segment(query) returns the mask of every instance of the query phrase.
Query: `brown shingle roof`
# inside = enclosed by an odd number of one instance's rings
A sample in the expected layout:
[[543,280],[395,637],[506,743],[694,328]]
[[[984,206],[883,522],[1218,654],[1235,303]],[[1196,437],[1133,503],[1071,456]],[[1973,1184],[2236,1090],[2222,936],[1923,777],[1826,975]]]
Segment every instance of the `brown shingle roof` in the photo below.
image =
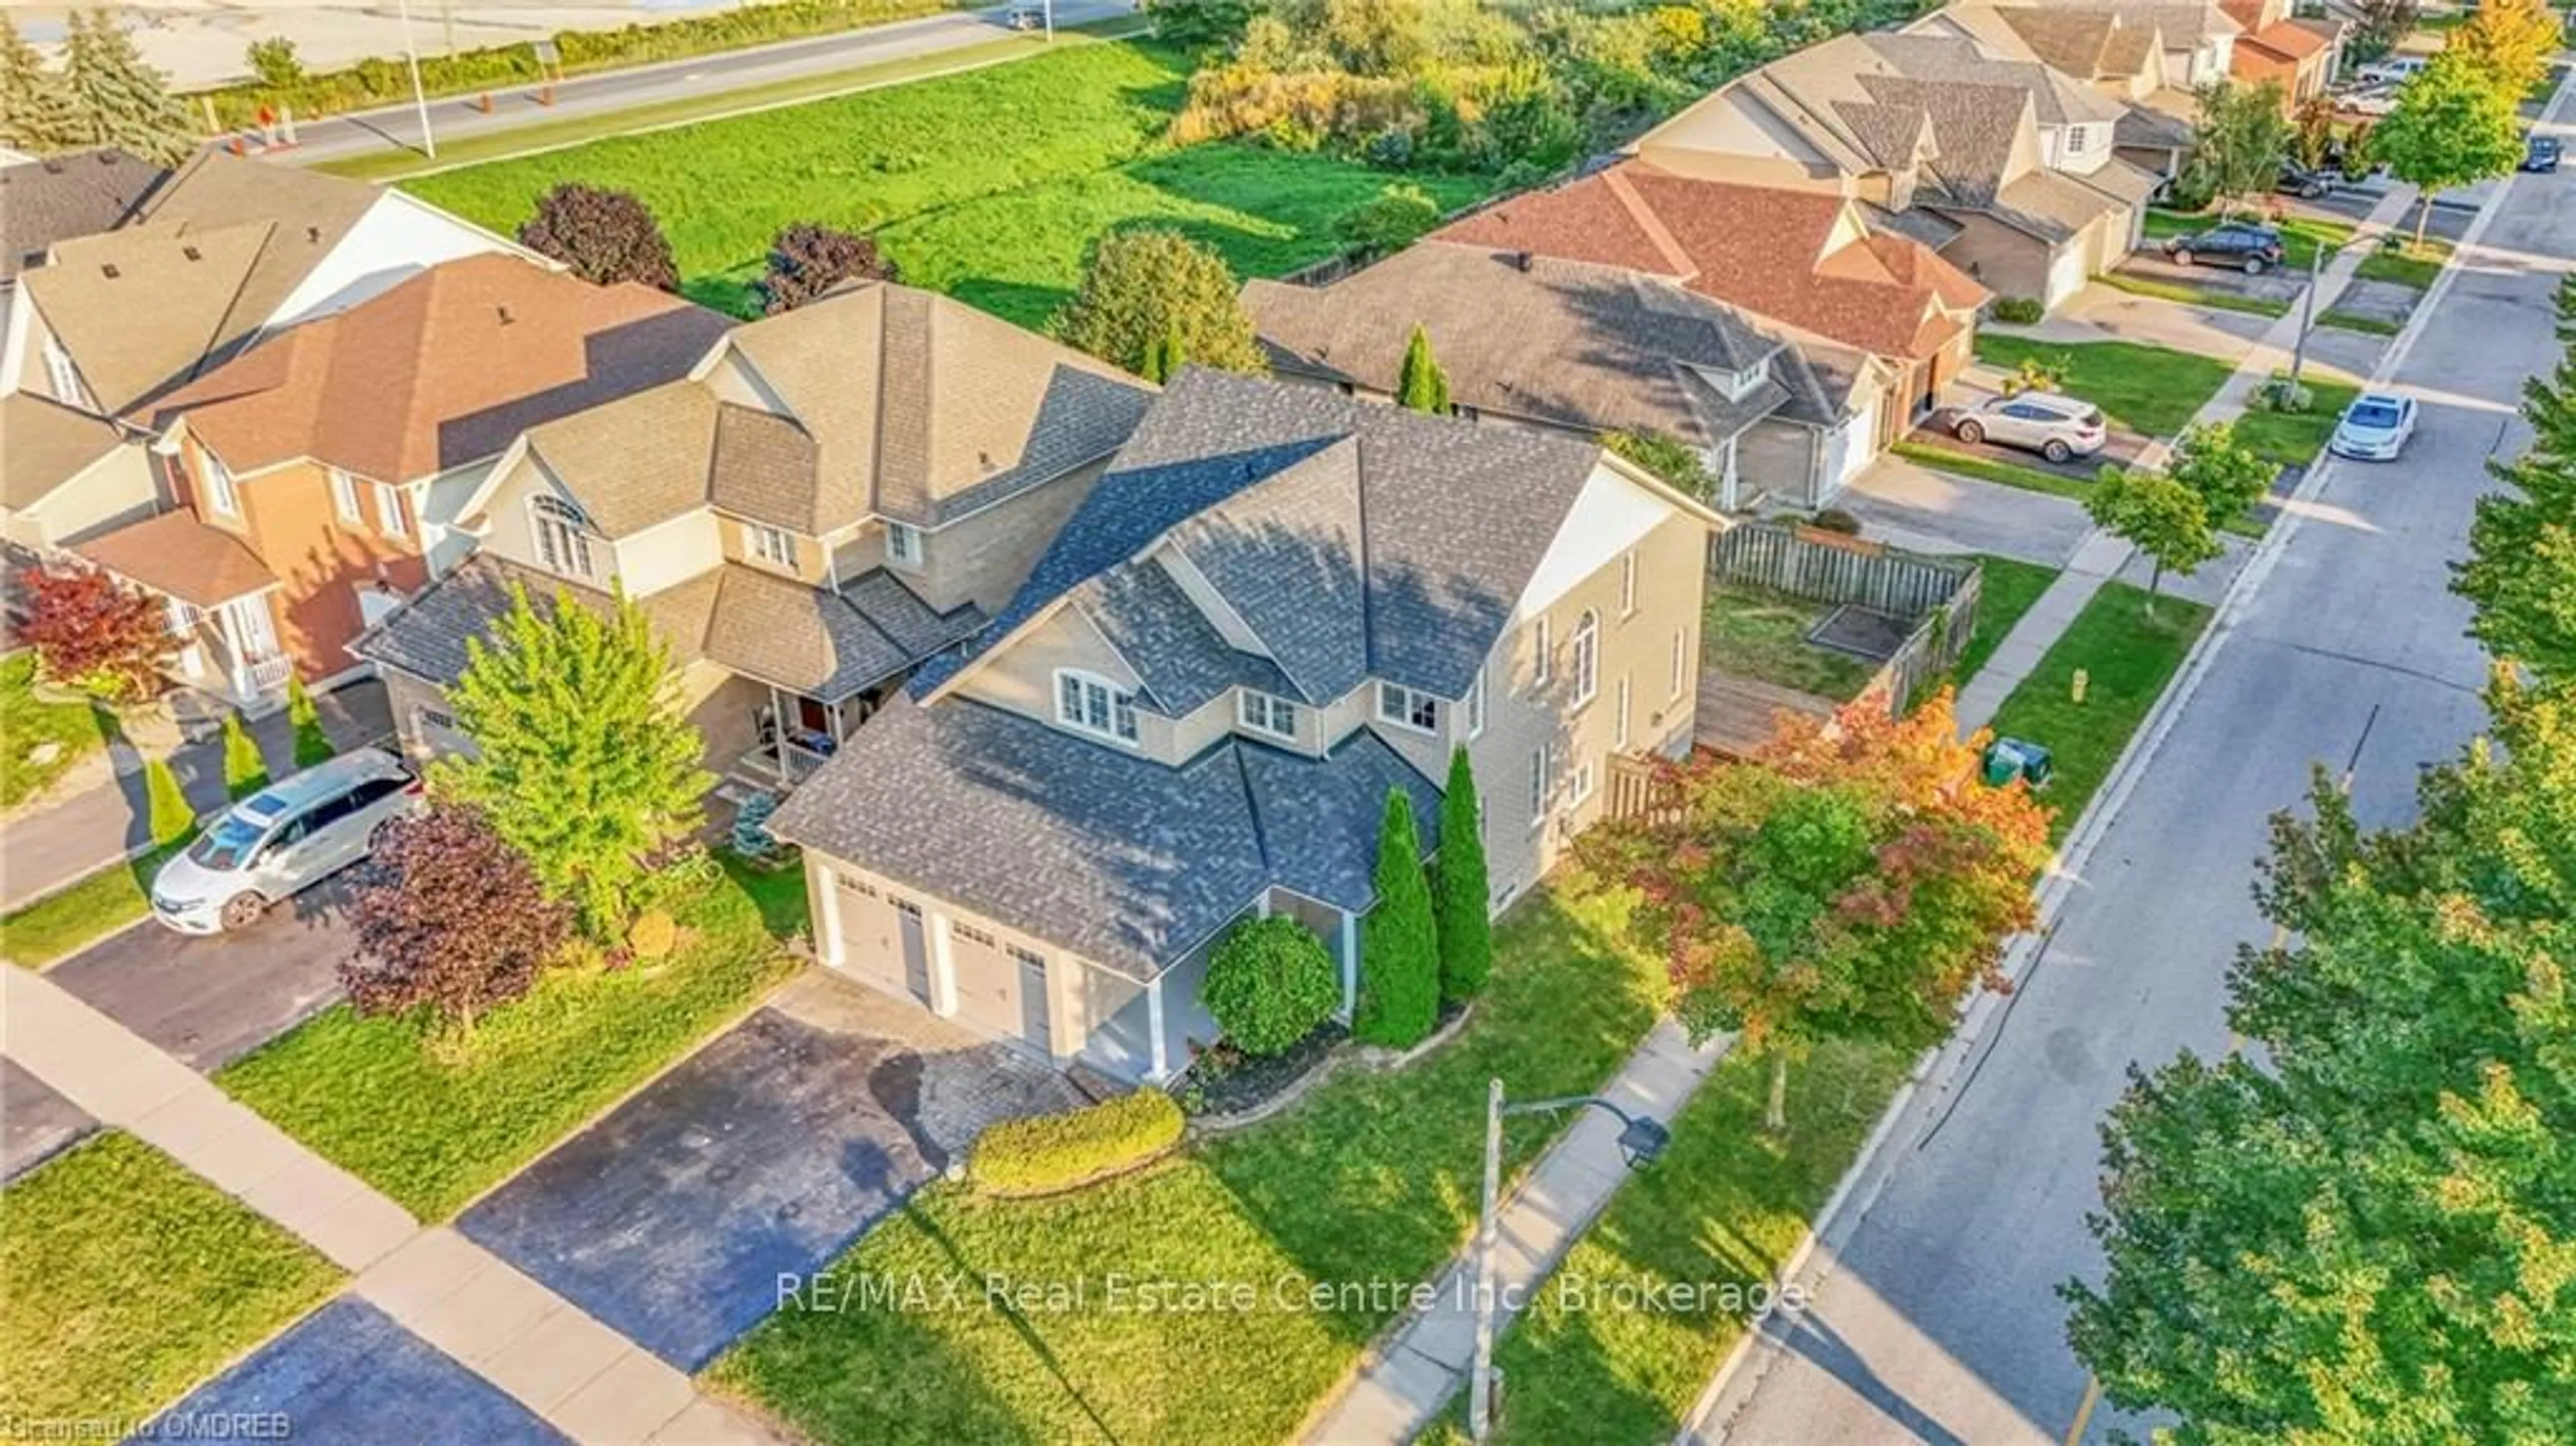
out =
[[99,407],[120,415],[191,374],[208,357],[247,339],[261,319],[241,306],[242,292],[274,228],[263,222],[182,234],[155,227],[131,228],[57,243],[52,264],[22,272],[17,282],[73,362]]
[[2249,45],[2294,63],[2316,55],[2328,47],[2331,42],[2327,37],[2295,20],[2284,20],[2240,38],[2239,44]]
[[193,514],[183,510],[166,513],[116,530],[76,545],[72,550],[118,576],[205,609],[278,585],[276,577],[237,536],[199,521]]
[[24,391],[0,397],[0,504],[16,510],[31,507],[128,440],[125,432],[115,424]]
[[440,264],[347,311],[289,328],[166,397],[154,409],[164,423],[177,415],[237,473],[307,456],[376,480],[409,481],[498,454],[524,429],[686,373],[724,329],[722,317],[660,292],[629,284],[601,287],[505,254],[485,254]]
[[25,267],[40,264],[43,253],[60,241],[109,230],[125,221],[150,191],[168,178],[170,171],[112,147],[94,149],[0,166],[0,285],[11,281]]

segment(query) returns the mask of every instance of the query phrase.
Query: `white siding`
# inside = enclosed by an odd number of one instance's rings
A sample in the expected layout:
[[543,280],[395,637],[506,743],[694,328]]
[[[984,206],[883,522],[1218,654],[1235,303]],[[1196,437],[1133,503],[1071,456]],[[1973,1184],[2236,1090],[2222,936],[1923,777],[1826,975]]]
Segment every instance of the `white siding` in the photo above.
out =
[[427,267],[458,258],[488,253],[526,254],[507,241],[416,200],[389,189],[262,324],[272,328],[347,309],[383,291]]

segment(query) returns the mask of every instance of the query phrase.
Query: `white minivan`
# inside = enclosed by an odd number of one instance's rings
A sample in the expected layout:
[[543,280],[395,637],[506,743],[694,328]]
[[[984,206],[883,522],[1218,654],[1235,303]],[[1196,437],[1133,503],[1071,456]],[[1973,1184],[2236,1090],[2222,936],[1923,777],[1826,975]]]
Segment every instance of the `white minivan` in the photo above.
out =
[[154,914],[164,925],[184,933],[207,935],[249,927],[272,904],[317,883],[366,857],[382,824],[421,805],[422,781],[396,756],[379,748],[361,748],[327,761],[262,790],[230,808],[182,854],[166,863],[152,881],[151,901]]

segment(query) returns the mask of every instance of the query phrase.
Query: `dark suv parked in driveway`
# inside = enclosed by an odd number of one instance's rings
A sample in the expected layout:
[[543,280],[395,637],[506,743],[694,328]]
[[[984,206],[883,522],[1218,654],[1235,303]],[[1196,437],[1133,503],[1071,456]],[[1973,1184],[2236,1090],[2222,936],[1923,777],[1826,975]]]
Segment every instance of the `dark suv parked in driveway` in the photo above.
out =
[[2170,238],[2164,244],[2165,254],[2181,265],[2205,264],[2239,269],[2249,275],[2256,275],[2283,262],[2285,252],[2281,233],[2270,227],[2232,221],[2198,233]]

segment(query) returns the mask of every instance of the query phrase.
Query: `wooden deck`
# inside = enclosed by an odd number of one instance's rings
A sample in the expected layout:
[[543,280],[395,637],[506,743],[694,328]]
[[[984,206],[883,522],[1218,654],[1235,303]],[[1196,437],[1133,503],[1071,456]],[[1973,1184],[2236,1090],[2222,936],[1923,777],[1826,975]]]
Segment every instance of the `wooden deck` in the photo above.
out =
[[1787,712],[1816,717],[1830,717],[1843,705],[1826,697],[1704,668],[1701,675],[1695,723],[1695,743],[1702,748],[1737,757],[1749,754],[1774,735],[1778,714]]

